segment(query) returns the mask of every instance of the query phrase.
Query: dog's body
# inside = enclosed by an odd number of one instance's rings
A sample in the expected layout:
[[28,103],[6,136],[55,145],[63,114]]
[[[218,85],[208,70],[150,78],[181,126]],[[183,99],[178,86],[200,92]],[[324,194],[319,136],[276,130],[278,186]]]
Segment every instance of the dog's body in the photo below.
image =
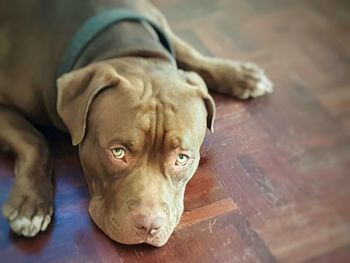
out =
[[[53,194],[49,150],[45,139],[32,124],[51,125],[70,133],[74,144],[79,146],[80,157],[92,197],[89,208],[91,216],[99,227],[111,238],[120,242],[130,244],[145,242],[157,246],[164,245],[178,222],[183,210],[183,195],[186,184],[196,170],[199,160],[199,148],[204,138],[206,126],[211,129],[214,116],[214,105],[203,81],[211,88],[219,92],[242,99],[259,96],[272,91],[272,85],[261,70],[252,64],[204,57],[174,34],[161,14],[150,2],[141,0],[125,1],[110,0],[100,1],[44,1],[34,0],[23,3],[10,2],[0,8],[0,22],[5,27],[0,27],[0,37],[4,40],[0,50],[0,114],[1,122],[0,136],[1,148],[14,152],[16,157],[15,183],[9,199],[3,207],[3,214],[7,217],[14,232],[26,236],[34,236],[41,230],[45,230],[51,219]],[[189,72],[178,69],[169,53],[158,40],[153,29],[141,23],[123,22],[114,25],[101,33],[82,53],[71,72],[60,77],[56,88],[56,74],[63,52],[73,35],[85,20],[111,8],[128,8],[153,21],[167,34],[175,49],[177,66]]]

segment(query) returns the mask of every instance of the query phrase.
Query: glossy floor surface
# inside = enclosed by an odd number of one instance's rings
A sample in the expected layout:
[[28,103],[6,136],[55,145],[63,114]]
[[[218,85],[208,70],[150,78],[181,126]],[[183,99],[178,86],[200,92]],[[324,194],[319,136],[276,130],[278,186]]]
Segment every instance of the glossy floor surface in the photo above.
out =
[[[229,98],[214,94],[217,105],[216,133],[208,133],[202,149],[201,165],[186,190],[185,213],[179,226],[166,245],[159,249],[144,245],[130,246],[121,245],[111,241],[92,223],[87,212],[88,194],[76,150],[70,146],[69,138],[57,133],[49,133],[55,155],[55,173],[57,180],[54,221],[47,231],[32,239],[20,238],[11,233],[7,221],[0,215],[0,262],[186,262],[338,262],[350,262],[350,16],[350,2],[346,0],[288,0],[156,0],[157,5],[164,11],[175,31],[206,54],[241,60],[254,61],[264,68],[275,84],[275,92],[270,96],[246,102],[239,102]],[[13,161],[8,157],[0,155],[0,205],[6,200],[13,181]]]

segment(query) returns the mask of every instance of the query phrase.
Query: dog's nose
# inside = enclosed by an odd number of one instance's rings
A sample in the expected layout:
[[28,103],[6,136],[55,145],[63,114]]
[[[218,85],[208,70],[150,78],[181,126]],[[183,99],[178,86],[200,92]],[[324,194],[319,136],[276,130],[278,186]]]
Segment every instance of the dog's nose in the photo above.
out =
[[138,213],[133,216],[133,222],[135,227],[139,230],[145,233],[155,234],[163,225],[164,223],[164,219],[161,215],[157,214],[151,215],[147,215],[142,213]]

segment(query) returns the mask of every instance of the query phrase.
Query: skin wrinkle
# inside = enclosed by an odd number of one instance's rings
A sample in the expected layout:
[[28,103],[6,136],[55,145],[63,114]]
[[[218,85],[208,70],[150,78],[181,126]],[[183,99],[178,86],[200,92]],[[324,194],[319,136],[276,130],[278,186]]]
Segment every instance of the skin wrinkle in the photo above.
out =
[[[169,232],[173,229],[168,228],[168,229],[164,231],[167,233],[171,233]],[[146,240],[146,237],[143,237],[145,238],[141,241],[139,242],[142,242]],[[168,213],[167,211],[168,216],[172,216]],[[170,211],[170,209],[167,210]],[[147,195],[147,194],[146,193],[146,195]],[[136,231],[136,233],[137,233],[137,232]]]
[[[115,217],[113,221],[109,218],[111,220],[109,220],[103,224],[107,227],[106,228],[107,232],[111,232],[115,235],[120,235],[121,231],[118,226],[119,226],[119,221],[117,217]],[[108,221],[112,221],[113,222],[111,223]]]
[[[179,220],[183,210],[183,198],[185,187],[198,165],[199,147],[204,137],[205,131],[206,117],[204,105],[201,98],[192,90],[196,88],[189,89],[183,79],[175,75],[170,77],[175,80],[173,84],[168,82],[170,72],[164,72],[160,74],[158,69],[153,71],[152,65],[147,74],[136,76],[130,68],[122,68],[123,74],[118,71],[119,75],[128,80],[127,85],[121,81],[122,86],[108,89],[101,93],[92,104],[88,118],[88,131],[80,147],[81,158],[88,184],[95,180],[102,183],[100,188],[92,196],[104,196],[93,201],[90,205],[90,212],[97,225],[114,240],[124,243],[135,243],[146,242],[158,246],[166,242]],[[137,211],[148,213],[159,213],[163,216],[165,221],[160,232],[155,235],[144,236],[141,240],[133,223],[132,217]],[[186,168],[174,169],[176,155],[183,150],[189,151],[192,159]],[[120,144],[129,147],[126,153],[126,164],[119,160],[115,160],[110,153],[110,148]],[[139,69],[133,65],[134,70],[139,73]],[[121,65],[114,65],[117,70]],[[115,105],[124,105],[116,108]],[[193,107],[193,111],[187,109]],[[97,189],[91,187],[92,191]]]
[[[141,95],[139,99],[141,101],[146,101],[151,97],[149,96],[153,96],[152,95],[150,88],[153,86],[151,86],[149,81],[140,82],[142,83],[142,91]],[[141,102],[140,105],[142,105]]]
[[[165,123],[164,118],[165,120],[165,109],[164,104],[161,100],[159,95],[159,91],[154,83],[150,82],[146,82],[148,83],[144,89],[152,90],[151,94],[147,94],[147,92],[143,92],[141,98],[143,103],[150,105],[145,107],[144,106],[144,110],[148,111],[149,119],[151,124],[149,129],[144,129],[147,127],[143,127],[147,137],[149,137],[149,144],[151,148],[146,147],[149,152],[156,153],[153,155],[149,155],[150,159],[148,161],[153,163],[153,158],[155,161],[163,158],[157,158],[163,151],[163,147],[165,143],[166,132]],[[157,166],[156,162],[153,164]],[[146,94],[148,95],[146,98]],[[149,84],[152,83],[153,85]]]

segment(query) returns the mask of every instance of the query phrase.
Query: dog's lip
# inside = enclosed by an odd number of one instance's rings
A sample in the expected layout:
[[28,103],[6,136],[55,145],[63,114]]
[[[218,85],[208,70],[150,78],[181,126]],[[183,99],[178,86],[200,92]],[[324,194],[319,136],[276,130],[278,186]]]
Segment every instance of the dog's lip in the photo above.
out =
[[165,245],[168,241],[168,238],[167,238],[163,240],[160,239],[155,236],[151,237],[148,235],[145,241],[145,243],[151,245],[155,247],[161,247]]
[[158,239],[154,240],[147,238],[145,242],[145,244],[146,244],[156,247],[160,247],[164,246],[167,242],[169,240],[167,240],[160,242]]
[[[123,235],[120,231],[121,229],[116,227],[116,226],[111,218],[113,216],[110,214],[106,217],[100,218],[102,217],[96,216],[101,213],[101,210],[103,206],[99,203],[94,203],[90,202],[89,207],[89,212],[92,220],[99,229],[108,237],[112,240],[118,243],[127,245],[146,244],[150,245],[154,247],[161,247],[165,245],[173,232],[174,232],[174,228],[172,231],[166,227],[159,230],[155,233],[147,232],[149,233],[143,233],[135,229],[134,225],[129,225],[127,228],[133,232],[132,236],[127,236]],[[131,224],[131,220],[127,220],[130,224]],[[178,224],[176,222],[175,226]]]
[[[119,229],[115,228],[115,225],[109,221],[110,222],[105,222],[107,221],[103,220],[103,225],[101,221],[97,223],[93,217],[93,220],[98,227],[111,239],[121,244],[130,245],[142,244],[142,243],[151,245],[155,247],[160,247],[164,245],[167,241],[167,239],[162,242],[158,242],[160,241],[158,233],[155,235],[150,235],[150,233],[143,233],[139,231],[134,230],[133,238],[130,240],[121,239],[120,237],[120,233]],[[133,226],[129,228],[133,229]]]
[[156,232],[158,233],[152,235],[150,232],[146,233],[143,233],[139,231],[134,231],[131,239],[125,239],[120,237],[120,232],[116,229],[115,229],[114,225],[106,224],[105,223],[106,228],[102,228],[100,227],[103,232],[110,238],[115,241],[119,243],[127,245],[146,244],[156,247],[161,247],[165,244],[166,244],[170,236],[166,238],[162,239],[162,232]]

